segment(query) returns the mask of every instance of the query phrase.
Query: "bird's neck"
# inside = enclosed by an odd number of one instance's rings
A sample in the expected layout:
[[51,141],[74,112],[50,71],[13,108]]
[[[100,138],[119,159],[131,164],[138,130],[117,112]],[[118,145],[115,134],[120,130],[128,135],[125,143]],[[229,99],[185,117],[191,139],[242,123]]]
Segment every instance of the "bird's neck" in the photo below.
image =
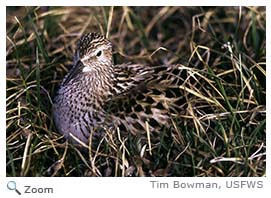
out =
[[90,86],[86,87],[92,94],[97,96],[104,100],[105,100],[113,94],[112,90],[114,85],[115,80],[114,69],[113,71],[113,66],[110,66],[105,69],[103,68],[99,70],[98,69],[90,73],[86,76],[86,80],[89,82],[87,84]]

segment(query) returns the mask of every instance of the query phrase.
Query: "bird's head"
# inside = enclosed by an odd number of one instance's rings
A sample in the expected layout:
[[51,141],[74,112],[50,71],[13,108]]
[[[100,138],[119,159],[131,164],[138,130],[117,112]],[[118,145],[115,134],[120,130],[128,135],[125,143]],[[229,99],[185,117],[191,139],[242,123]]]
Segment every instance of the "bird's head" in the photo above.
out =
[[[75,54],[74,61],[75,63],[79,61],[81,61],[85,67],[83,68],[83,72],[86,71],[90,71],[96,68],[97,67],[110,67],[113,65],[112,58],[112,46],[110,41],[103,36],[97,33],[90,33],[83,35],[80,39],[77,44],[77,48]],[[107,69],[105,68],[99,68],[102,69]]]
[[112,78],[114,74],[113,73],[112,49],[111,42],[103,36],[97,33],[89,33],[82,36],[78,42],[74,57],[74,66],[66,76],[63,82],[63,86],[69,82],[74,78],[76,82],[76,77],[82,75],[95,77],[98,79],[105,77],[106,78]]

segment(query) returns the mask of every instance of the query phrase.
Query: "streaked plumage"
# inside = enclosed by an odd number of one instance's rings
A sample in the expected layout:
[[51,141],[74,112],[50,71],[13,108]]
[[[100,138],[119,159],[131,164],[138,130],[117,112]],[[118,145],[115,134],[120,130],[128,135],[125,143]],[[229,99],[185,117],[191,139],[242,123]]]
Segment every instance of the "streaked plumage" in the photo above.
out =
[[121,131],[134,134],[145,133],[145,125],[148,121],[151,132],[158,132],[162,126],[170,127],[171,123],[171,119],[177,116],[181,109],[182,94],[179,89],[179,85],[184,81],[181,78],[181,71],[178,65],[146,66],[128,63],[126,64],[114,65],[112,58],[112,47],[110,41],[96,33],[90,33],[83,36],[78,43],[74,58],[74,65],[62,82],[54,100],[54,118],[56,126],[60,132],[70,139],[71,134],[86,143],[88,142],[89,134],[93,133],[97,135],[105,130],[115,130],[117,126]]

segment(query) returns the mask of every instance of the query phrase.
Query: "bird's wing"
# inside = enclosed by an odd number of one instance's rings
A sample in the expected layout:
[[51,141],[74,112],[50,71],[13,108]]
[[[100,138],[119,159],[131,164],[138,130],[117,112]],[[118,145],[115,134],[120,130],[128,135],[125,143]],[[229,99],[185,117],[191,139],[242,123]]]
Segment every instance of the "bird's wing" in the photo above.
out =
[[131,131],[132,133],[145,132],[146,128],[146,122],[149,123],[150,130],[160,129],[162,125],[167,125],[170,121],[170,116],[178,114],[179,110],[178,108],[179,104],[177,104],[182,97],[178,86],[182,81],[180,76],[181,72],[178,66],[167,66],[145,67],[143,68],[138,65],[119,65],[117,69],[121,70],[117,73],[118,85],[122,91],[112,97],[104,104],[109,116],[111,120],[117,121],[127,131]]

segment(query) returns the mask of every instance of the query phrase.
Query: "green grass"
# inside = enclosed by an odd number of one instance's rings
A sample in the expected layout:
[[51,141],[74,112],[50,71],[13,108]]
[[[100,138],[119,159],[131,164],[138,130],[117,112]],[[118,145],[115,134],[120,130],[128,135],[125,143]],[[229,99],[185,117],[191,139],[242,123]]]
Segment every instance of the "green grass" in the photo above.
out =
[[[7,39],[6,43],[7,59],[6,69],[7,83],[6,115],[7,135],[7,155],[6,164],[7,176],[265,176],[266,166],[265,156],[266,148],[266,15],[265,7],[192,7],[73,7],[7,7]],[[52,118],[52,99],[61,81],[70,68],[76,43],[81,34],[88,32],[99,32],[109,37],[113,44],[115,63],[131,62],[149,65],[172,64],[180,63],[183,70],[183,83],[180,87],[184,94],[182,105],[183,109],[178,118],[172,119],[172,126],[154,134],[134,135],[123,135],[121,130],[106,134],[100,141],[93,140],[87,149],[80,149],[67,142],[56,130]]]

